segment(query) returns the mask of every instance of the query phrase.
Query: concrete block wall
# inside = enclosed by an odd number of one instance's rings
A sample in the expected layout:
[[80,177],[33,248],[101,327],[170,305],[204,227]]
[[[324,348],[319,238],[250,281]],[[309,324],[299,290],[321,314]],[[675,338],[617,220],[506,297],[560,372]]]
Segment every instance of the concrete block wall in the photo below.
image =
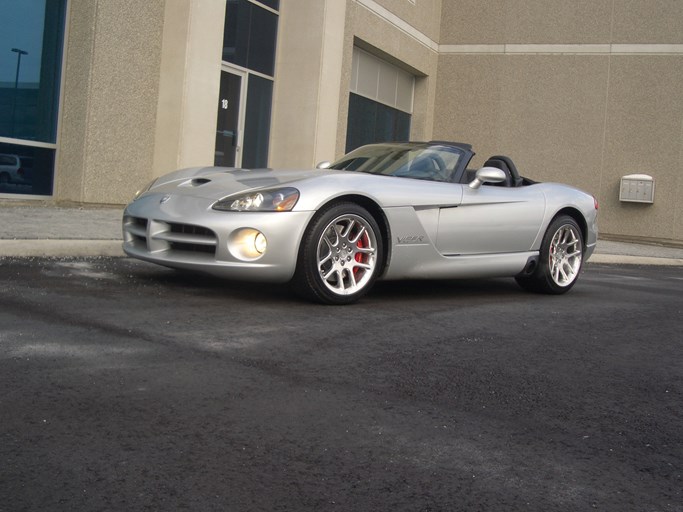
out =
[[[438,138],[468,140],[480,152],[475,163],[480,164],[492,153],[509,153],[520,169],[534,179],[568,182],[592,193],[600,200],[600,231],[605,235],[679,241],[683,239],[683,45],[683,3],[666,0],[592,0],[565,2],[558,0],[460,0],[443,3],[434,136]],[[620,176],[635,173],[649,174],[657,180],[654,205],[619,203]]]

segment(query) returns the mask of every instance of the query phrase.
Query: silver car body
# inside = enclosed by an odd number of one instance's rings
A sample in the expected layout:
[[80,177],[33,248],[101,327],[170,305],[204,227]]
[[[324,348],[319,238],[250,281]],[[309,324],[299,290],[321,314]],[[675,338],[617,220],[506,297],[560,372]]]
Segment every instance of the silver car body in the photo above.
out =
[[[316,213],[326,205],[343,199],[360,204],[380,214],[387,228],[386,261],[379,279],[446,278],[516,276],[538,257],[544,234],[552,220],[561,212],[570,212],[583,220],[584,239],[583,260],[594,252],[597,239],[597,209],[593,196],[569,186],[553,183],[534,183],[516,187],[482,186],[474,189],[466,183],[449,183],[370,174],[347,170],[253,170],[207,167],[180,170],[160,178],[126,208],[123,221],[124,251],[130,256],[174,268],[193,269],[232,279],[277,282],[287,282],[295,275],[303,236]],[[301,195],[291,212],[216,211],[212,205],[227,196],[281,186],[295,187]],[[265,236],[269,248],[261,256],[247,258],[239,251],[240,235],[245,230],[257,230]]]

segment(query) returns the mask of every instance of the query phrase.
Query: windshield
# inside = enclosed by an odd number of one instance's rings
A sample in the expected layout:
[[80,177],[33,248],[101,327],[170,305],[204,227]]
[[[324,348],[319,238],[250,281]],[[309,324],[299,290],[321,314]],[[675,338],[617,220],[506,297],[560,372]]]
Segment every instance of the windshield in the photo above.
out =
[[462,154],[460,150],[453,147],[437,145],[402,143],[394,144],[374,144],[361,147],[346,155],[330,166],[331,169],[355,171],[380,175],[395,176],[434,181],[451,182]]

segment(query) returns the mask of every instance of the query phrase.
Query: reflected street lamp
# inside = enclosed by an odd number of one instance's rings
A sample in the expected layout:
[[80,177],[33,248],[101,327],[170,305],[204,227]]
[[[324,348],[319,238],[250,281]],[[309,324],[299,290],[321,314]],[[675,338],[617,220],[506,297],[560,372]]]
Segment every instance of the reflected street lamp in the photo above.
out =
[[18,89],[18,84],[20,68],[21,60],[22,55],[28,55],[28,52],[18,48],[12,48],[11,51],[17,53],[17,62],[13,101],[11,121],[11,134],[13,138],[15,134],[15,116],[17,99]]

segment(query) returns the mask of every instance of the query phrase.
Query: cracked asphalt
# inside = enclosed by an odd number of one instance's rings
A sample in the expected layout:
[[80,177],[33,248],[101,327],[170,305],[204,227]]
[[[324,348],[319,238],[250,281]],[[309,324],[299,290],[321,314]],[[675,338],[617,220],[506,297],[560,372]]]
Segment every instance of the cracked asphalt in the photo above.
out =
[[683,268],[588,264],[575,289],[563,297],[526,294],[510,279],[432,282],[381,283],[357,305],[340,307],[311,305],[297,298],[285,287],[228,282],[123,258],[1,259],[0,268],[0,511],[151,510],[254,511],[361,510],[466,511],[683,511],[683,353],[680,334],[683,305]]

